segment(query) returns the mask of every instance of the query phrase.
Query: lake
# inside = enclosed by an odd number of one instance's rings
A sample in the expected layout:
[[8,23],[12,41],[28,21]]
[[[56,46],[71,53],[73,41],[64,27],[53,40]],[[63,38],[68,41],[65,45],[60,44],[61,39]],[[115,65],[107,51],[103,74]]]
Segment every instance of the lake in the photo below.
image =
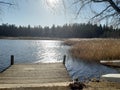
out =
[[66,66],[68,71],[70,75],[73,79],[76,78],[80,78],[78,79],[83,80],[87,78],[91,78],[95,77],[99,78],[100,76],[101,75],[111,73],[117,73],[117,71],[115,69],[109,68],[105,66],[99,64],[86,62],[81,60],[77,60],[71,57],[71,55],[69,53],[70,46],[67,46],[63,44],[63,41],[59,40],[9,40],[1,39],[0,42],[0,71],[1,71],[5,68],[10,65],[10,56],[13,55],[15,56],[15,64],[21,64],[38,63],[49,63],[62,62],[63,60],[63,56],[66,55],[67,57]]

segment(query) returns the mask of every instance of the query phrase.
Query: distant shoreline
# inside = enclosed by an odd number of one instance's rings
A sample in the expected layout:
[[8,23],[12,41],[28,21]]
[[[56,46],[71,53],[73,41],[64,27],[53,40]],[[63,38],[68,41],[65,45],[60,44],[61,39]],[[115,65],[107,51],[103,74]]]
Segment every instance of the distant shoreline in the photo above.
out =
[[120,40],[119,38],[63,38],[49,37],[21,37],[23,36],[19,37],[12,37],[0,36],[0,39],[13,40],[63,40],[67,41],[65,40],[69,41],[73,41],[77,42],[83,40],[83,41],[90,40],[110,40],[108,39],[113,40],[118,40],[119,39]]
[[58,38],[46,37],[0,37],[0,39],[13,40],[65,40],[65,38]]

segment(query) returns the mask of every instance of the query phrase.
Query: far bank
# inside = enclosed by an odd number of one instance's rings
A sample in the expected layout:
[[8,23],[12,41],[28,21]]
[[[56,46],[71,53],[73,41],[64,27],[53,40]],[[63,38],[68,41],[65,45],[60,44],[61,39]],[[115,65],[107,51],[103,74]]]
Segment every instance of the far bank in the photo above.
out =
[[58,38],[46,37],[0,37],[0,39],[15,40],[65,40],[65,38]]

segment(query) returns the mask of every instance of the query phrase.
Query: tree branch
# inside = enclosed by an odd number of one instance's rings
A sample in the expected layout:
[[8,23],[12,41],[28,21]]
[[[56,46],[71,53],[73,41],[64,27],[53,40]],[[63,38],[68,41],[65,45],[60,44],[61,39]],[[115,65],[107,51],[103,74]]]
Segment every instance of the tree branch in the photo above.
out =
[[111,5],[108,6],[103,10],[92,18],[93,20],[96,16],[97,17],[104,13],[110,6]]
[[[84,7],[89,6],[90,6],[91,10],[95,15],[89,20],[91,21],[95,21],[93,20],[101,21],[106,19],[106,20],[110,19],[109,20],[112,24],[113,22],[116,23],[117,25],[120,24],[120,0],[73,0],[76,1],[72,4],[77,4],[79,5],[79,7],[76,17],[77,19],[77,17],[80,13],[81,10],[84,10]],[[95,7],[93,11],[91,7],[91,6],[95,6],[93,5],[97,3],[102,3],[100,4],[101,6],[104,5],[103,7],[105,8],[100,7],[102,8],[100,10],[96,10]],[[77,3],[81,3],[79,4]],[[113,17],[113,21],[112,20]]]
[[97,3],[100,2],[109,2],[112,8],[113,6],[114,9],[115,10],[119,13],[120,13],[120,9],[115,3],[113,0],[90,0]]
[[83,3],[81,7],[79,9],[77,13],[76,18],[77,18],[80,12],[83,7],[91,2],[92,1],[88,1],[88,2]]
[[99,3],[97,2],[104,2],[109,0],[91,0],[91,1]]
[[8,2],[0,1],[1,4],[13,5],[15,4],[13,4]]
[[114,9],[120,14],[120,8],[115,4],[113,0],[107,0]]

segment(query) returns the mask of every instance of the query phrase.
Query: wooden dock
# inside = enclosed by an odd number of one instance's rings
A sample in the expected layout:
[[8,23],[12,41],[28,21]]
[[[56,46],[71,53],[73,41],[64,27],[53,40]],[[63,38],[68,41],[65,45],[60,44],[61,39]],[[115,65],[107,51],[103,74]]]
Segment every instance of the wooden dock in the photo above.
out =
[[105,60],[101,60],[100,63],[107,66],[116,67],[120,68],[120,60],[108,60],[110,61]]
[[71,80],[66,69],[64,64],[62,63],[41,63],[39,64],[19,64],[13,65],[5,71],[1,73],[0,74],[0,90],[14,90],[12,89],[17,90],[69,90],[69,87],[68,86]]

